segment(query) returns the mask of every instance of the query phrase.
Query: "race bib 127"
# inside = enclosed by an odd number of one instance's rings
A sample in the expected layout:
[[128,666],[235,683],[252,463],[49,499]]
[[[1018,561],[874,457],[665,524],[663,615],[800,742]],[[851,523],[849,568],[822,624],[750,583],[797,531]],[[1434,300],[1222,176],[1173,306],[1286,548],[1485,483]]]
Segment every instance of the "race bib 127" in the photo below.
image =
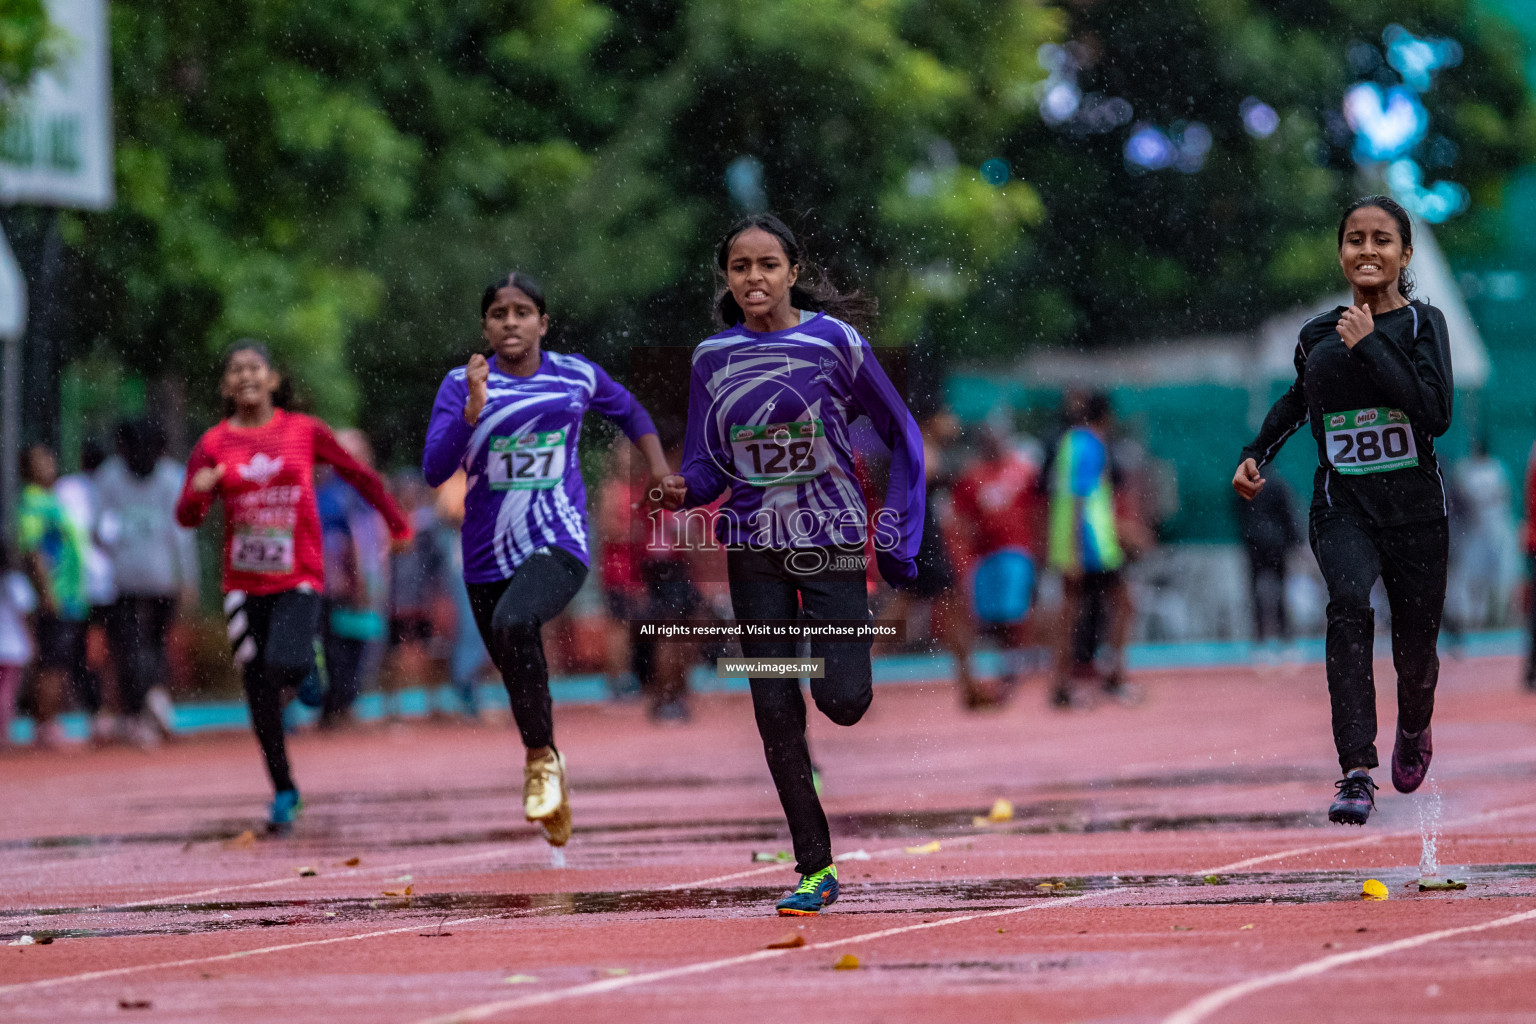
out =
[[1324,414],[1325,442],[1329,460],[1335,470],[1343,475],[1359,475],[1390,471],[1416,466],[1418,461],[1415,439],[1407,415],[1399,410],[1382,407]]
[[833,456],[821,419],[811,419],[783,423],[731,426],[728,432],[736,474],[751,485],[761,487],[804,483],[816,478],[831,468]]
[[515,490],[548,489],[557,486],[563,478],[566,464],[566,429],[555,431],[533,432],[516,437],[495,436],[491,438],[487,471],[490,487],[494,490]]

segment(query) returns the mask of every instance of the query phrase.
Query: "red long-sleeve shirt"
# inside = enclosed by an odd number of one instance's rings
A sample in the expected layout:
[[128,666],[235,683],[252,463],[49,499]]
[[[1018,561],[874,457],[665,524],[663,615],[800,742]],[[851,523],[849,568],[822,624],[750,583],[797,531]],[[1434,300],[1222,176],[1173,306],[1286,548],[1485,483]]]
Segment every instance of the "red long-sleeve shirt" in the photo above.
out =
[[[186,480],[175,512],[181,525],[195,527],[205,518],[216,498],[223,498],[225,521],[223,589],[261,596],[307,586],[321,591],[324,581],[322,540],[314,489],[314,467],[317,462],[328,463],[383,515],[394,539],[410,538],[411,524],[386,490],[379,475],[347,454],[326,424],[310,416],[277,410],[265,426],[242,429],[225,420],[207,431],[195,445],[188,462]],[[214,488],[202,493],[192,490],[192,481],[200,469],[222,465],[226,471]]]

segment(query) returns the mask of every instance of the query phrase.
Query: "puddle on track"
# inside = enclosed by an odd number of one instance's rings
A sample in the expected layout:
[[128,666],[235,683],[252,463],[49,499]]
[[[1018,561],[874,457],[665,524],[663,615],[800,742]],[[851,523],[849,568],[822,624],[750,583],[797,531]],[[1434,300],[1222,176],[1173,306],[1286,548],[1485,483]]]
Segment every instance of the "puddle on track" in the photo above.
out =
[[[784,893],[784,885],[703,888],[670,892],[650,890],[527,893],[425,893],[407,898],[375,897],[275,900],[230,900],[145,907],[61,907],[13,911],[0,915],[0,936],[15,937],[3,927],[6,918],[37,915],[59,919],[90,917],[121,921],[96,927],[28,928],[29,934],[59,938],[191,934],[306,925],[418,925],[428,935],[444,921],[462,917],[509,916],[623,915],[632,918],[692,918],[761,913]],[[1100,875],[1048,878],[866,882],[858,880],[851,865],[845,872],[839,914],[932,914],[985,912],[1093,892],[1123,891],[1125,899],[1117,906],[1184,907],[1357,902],[1364,870],[1227,875],[1216,885],[1190,875]],[[1536,864],[1500,864],[1457,869],[1456,877],[1470,883],[1465,895],[1424,897],[1404,886],[1417,875],[1410,867],[1379,872],[1398,898],[1536,897],[1536,886],[1518,884],[1536,879]],[[1041,883],[1062,883],[1061,890],[1041,890]]]
[[[869,812],[830,816],[834,831],[845,839],[959,838],[987,834],[1083,834],[1113,832],[1301,829],[1322,825],[1321,813],[1285,812],[1184,815],[1120,811],[1081,800],[1047,802],[1016,807],[1014,820],[978,831],[972,820],[988,811],[982,806],[958,810]],[[381,838],[365,834],[368,823],[337,829],[335,820],[312,813],[291,838],[283,840],[285,849],[306,853],[332,843],[375,850],[509,843],[529,839],[534,833],[524,825],[411,836],[398,834],[414,825],[428,827],[434,820],[395,817],[379,824],[395,833]],[[774,842],[782,838],[782,817],[615,822],[576,826],[575,833],[595,847],[638,841],[654,843],[662,833],[670,844],[715,844]],[[111,847],[212,844],[234,839],[254,824],[248,820],[213,822],[198,830],[42,837],[0,841],[0,851],[51,850],[84,851]]]

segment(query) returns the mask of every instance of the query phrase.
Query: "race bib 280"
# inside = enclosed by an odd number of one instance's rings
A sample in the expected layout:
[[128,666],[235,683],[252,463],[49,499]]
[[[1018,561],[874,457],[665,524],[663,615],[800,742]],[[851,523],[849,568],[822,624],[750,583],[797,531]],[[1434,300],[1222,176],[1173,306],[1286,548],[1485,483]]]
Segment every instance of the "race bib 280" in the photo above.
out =
[[1382,407],[1324,414],[1325,442],[1329,460],[1335,470],[1343,475],[1359,475],[1397,470],[1418,465],[1418,456],[1415,440],[1407,415],[1399,410]]

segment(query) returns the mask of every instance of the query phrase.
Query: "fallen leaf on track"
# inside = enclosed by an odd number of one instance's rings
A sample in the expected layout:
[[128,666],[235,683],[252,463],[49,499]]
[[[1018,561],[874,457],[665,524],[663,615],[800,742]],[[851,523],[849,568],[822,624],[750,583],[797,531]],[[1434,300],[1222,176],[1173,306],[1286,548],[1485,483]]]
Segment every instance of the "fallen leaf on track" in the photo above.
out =
[[752,863],[781,863],[791,861],[793,858],[789,851],[753,851],[752,856]]
[[1375,879],[1368,879],[1362,884],[1362,899],[1376,901],[1383,901],[1389,899],[1389,891],[1383,883]]
[[237,836],[225,842],[223,846],[227,849],[247,849],[255,846],[257,842],[257,838],[252,830],[247,829],[243,831]]
[[527,974],[514,974],[503,979],[504,983],[509,984],[525,984],[537,982],[537,977]]
[[140,1000],[118,999],[118,1007],[125,1010],[140,1009],[148,1009],[152,1008],[152,1004],[150,1000]]
[[1256,925],[1249,923],[1251,924],[1246,924],[1240,927],[1238,930],[1253,930]]
[[310,866],[302,866],[295,869],[297,873],[300,877],[314,877],[318,875],[318,871],[314,868]]
[[838,970],[855,970],[860,968],[860,962],[857,956],[852,954],[844,954],[833,964],[833,969]]
[[1005,798],[998,798],[994,803],[988,813],[987,817],[989,821],[996,823],[1004,822],[1012,820],[1014,816],[1014,805]]
[[928,854],[940,851],[941,847],[940,841],[936,840],[919,846],[911,846],[905,847],[905,852],[909,854],[920,855]]
[[355,856],[345,860],[340,864],[343,866],[354,867],[360,864],[360,857]]
[[1458,891],[1467,889],[1467,883],[1449,879],[1419,879],[1418,888],[1419,892],[1434,891]]
[[794,932],[788,932],[784,935],[767,944],[765,948],[772,949],[782,949],[797,948],[805,945],[804,936]]
[[1171,926],[1171,931],[1192,931],[1195,929],[1191,926],[1176,925]]

